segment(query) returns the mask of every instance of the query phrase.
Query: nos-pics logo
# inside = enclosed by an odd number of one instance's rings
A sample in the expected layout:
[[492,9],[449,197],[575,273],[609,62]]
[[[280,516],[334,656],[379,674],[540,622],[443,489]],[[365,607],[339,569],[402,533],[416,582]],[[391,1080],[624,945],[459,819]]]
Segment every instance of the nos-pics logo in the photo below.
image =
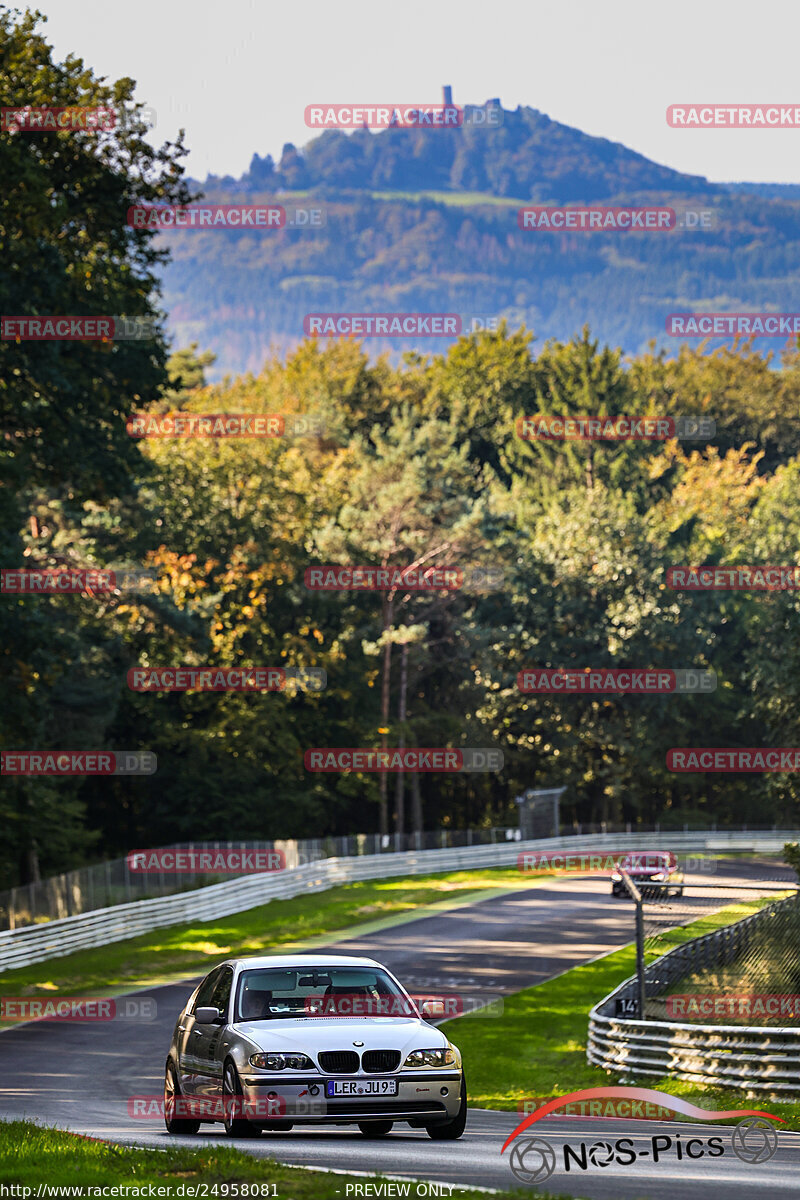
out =
[[760,1164],[772,1158],[778,1147],[777,1133],[771,1121],[783,1122],[781,1117],[757,1110],[706,1110],[657,1090],[631,1087],[612,1087],[587,1089],[554,1099],[536,1109],[513,1131],[502,1147],[501,1154],[534,1123],[554,1111],[576,1101],[617,1098],[655,1103],[698,1120],[716,1121],[738,1117],[742,1118],[732,1130],[727,1147],[724,1135],[688,1137],[676,1133],[654,1135],[638,1144],[632,1137],[580,1142],[576,1145],[563,1144],[557,1149],[546,1139],[536,1135],[515,1142],[509,1157],[509,1168],[519,1181],[528,1185],[538,1184],[550,1177],[560,1166],[565,1172],[582,1171],[614,1165],[628,1167],[641,1159],[647,1164],[670,1160],[671,1165],[681,1161],[717,1158],[731,1152],[743,1163]]

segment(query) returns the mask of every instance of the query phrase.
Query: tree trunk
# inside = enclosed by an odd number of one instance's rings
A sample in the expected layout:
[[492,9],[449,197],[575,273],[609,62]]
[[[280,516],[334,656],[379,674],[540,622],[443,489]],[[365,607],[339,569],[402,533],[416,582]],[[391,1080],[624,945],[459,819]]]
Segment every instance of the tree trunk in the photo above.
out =
[[22,798],[22,806],[25,818],[25,844],[22,849],[19,861],[20,882],[24,884],[37,883],[41,881],[37,838],[33,832],[35,825],[34,803],[29,795]]
[[[401,750],[405,748],[405,731],[408,673],[408,643],[403,643],[401,647],[401,654],[399,708],[398,717],[400,726],[398,744]],[[395,808],[396,849],[402,851],[405,829],[405,811],[404,807],[405,791],[404,772],[399,770],[396,777]]]
[[[386,640],[383,651],[381,714],[381,727],[386,730],[389,721],[391,656],[392,646],[390,641]],[[380,832],[382,840],[388,833],[387,774],[381,770],[379,783],[380,791],[380,809],[379,814]],[[387,633],[392,626],[393,610],[393,601],[384,597],[382,608],[382,622],[383,632]],[[387,733],[382,733],[381,738],[381,745],[384,751],[387,747]]]
[[422,801],[419,774],[415,772],[411,774],[410,783],[411,787],[412,809],[412,822],[416,843],[416,849],[423,849],[422,843],[423,823]]

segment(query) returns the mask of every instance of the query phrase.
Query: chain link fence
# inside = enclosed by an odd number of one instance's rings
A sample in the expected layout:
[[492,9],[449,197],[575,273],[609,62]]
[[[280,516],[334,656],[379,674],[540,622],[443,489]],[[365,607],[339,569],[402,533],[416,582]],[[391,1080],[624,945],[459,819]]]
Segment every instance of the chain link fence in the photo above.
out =
[[800,1096],[800,893],[796,873],[778,861],[717,860],[718,878],[685,876],[678,888],[673,877],[658,882],[624,875],[637,945],[637,973],[594,1006],[589,1014],[588,1061],[622,1077],[676,1078],[683,1081],[740,1089],[751,1095],[782,1099]]
[[[636,987],[618,1006],[617,1016],[641,1016],[648,1020],[749,1025],[779,1021],[788,1025],[800,1025],[800,896],[796,872],[775,857],[735,858],[711,855],[676,855],[668,879],[656,879],[634,870],[629,878],[642,900],[631,905],[639,952]],[[619,889],[630,904],[630,894],[623,883]]]
[[[135,901],[180,893],[233,878],[235,873],[184,872],[180,874],[131,871],[125,857],[75,869],[44,880],[0,891],[0,930],[10,930]],[[404,835],[356,834],[311,839],[179,842],[159,849],[200,851],[209,850],[283,851],[287,869],[323,859],[420,850],[445,849],[520,840],[521,828],[504,826],[470,830],[441,829]],[[561,836],[625,833],[644,834],[662,832],[658,824],[652,827],[604,823],[588,825],[561,824]],[[673,897],[669,903],[648,902],[648,920],[656,930],[677,911]],[[701,870],[715,861],[708,856],[688,862]],[[689,920],[699,905],[694,899],[687,909]],[[770,833],[774,825],[757,830],[751,825],[749,832]],[[725,829],[724,834],[736,834],[736,830]],[[740,831],[745,835],[749,830],[743,825]]]
[[[192,890],[233,878],[248,871],[219,873],[196,871],[179,873],[138,872],[131,870],[127,858],[117,858],[0,892],[0,930],[11,930],[143,899],[150,899]],[[209,842],[200,841],[176,843],[158,849],[181,851],[280,851],[284,854],[286,867],[291,868],[328,858],[387,853],[403,850],[444,849],[511,841],[519,838],[519,829],[504,827],[476,830],[439,830],[407,835],[401,839],[375,834],[360,834],[312,839]]]

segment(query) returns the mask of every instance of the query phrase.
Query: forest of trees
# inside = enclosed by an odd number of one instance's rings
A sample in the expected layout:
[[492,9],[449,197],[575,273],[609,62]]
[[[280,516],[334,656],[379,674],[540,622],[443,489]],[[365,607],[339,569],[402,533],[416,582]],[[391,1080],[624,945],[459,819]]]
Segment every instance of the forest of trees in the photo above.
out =
[[[787,347],[780,365],[742,345],[712,353],[697,347],[625,357],[574,321],[574,336],[537,348],[523,326],[464,337],[435,356],[375,360],[355,341],[305,342],[254,374],[211,386],[204,379],[212,357],[195,345],[171,357],[166,339],[121,343],[0,341],[0,559],[4,566],[126,564],[155,570],[156,590],[101,596],[3,596],[0,611],[3,749],[150,749],[158,755],[158,772],[145,778],[5,778],[0,793],[0,872],[7,885],[132,848],[184,839],[270,838],[378,830],[381,816],[380,776],[370,774],[310,775],[302,763],[308,747],[405,745],[497,746],[506,758],[501,774],[407,778],[403,827],[477,826],[514,821],[513,797],[525,786],[565,785],[564,819],[712,823],[794,823],[800,791],[796,775],[670,775],[664,757],[670,746],[792,746],[800,728],[800,603],[796,592],[674,592],[664,582],[670,564],[797,563],[800,533],[800,347]],[[158,275],[165,257],[150,233],[124,224],[129,203],[185,202],[181,142],[152,151],[132,123],[110,134],[1,139],[0,312],[159,315]],[[3,64],[15,94],[54,103],[133,105],[131,80],[103,85],[76,59],[56,65],[32,18],[0,16]],[[303,572],[320,562],[404,566],[435,547],[440,565],[502,567],[504,587],[491,591],[385,595],[309,591]],[[525,696],[516,687],[517,671],[533,666],[707,667],[718,675],[714,693],[700,696]],[[526,443],[514,431],[518,416],[535,413],[708,415],[718,431],[708,442]],[[131,666],[201,665],[322,667],[329,681],[323,692],[139,694],[126,687]],[[126,417],[140,410],[317,414],[323,434],[293,439],[136,441],[126,434]],[[408,682],[406,719],[400,720],[400,664],[405,658]],[[392,662],[387,714],[381,689],[387,659]],[[396,821],[394,779],[389,781],[386,818]]]
[[[415,196],[386,198],[360,193],[292,197],[205,186],[205,197],[216,203],[290,203],[325,206],[327,223],[320,228],[287,228],[257,237],[231,229],[214,232],[176,230],[163,235],[159,244],[172,253],[163,275],[169,329],[182,345],[196,339],[217,353],[217,375],[261,370],[267,348],[293,349],[303,337],[303,317],[311,312],[442,312],[493,314],[533,330],[537,347],[553,336],[564,342],[587,322],[598,338],[631,354],[645,352],[652,339],[674,353],[674,340],[664,332],[668,313],[698,309],[724,312],[795,311],[800,255],[800,200],[739,195],[618,197],[609,203],[670,205],[708,215],[709,227],[653,232],[562,233],[519,229],[516,206]],[[442,349],[437,339],[372,339],[368,348],[373,355],[388,350],[394,362],[405,349],[434,354]],[[775,341],[762,337],[755,348],[765,354],[775,350]]]

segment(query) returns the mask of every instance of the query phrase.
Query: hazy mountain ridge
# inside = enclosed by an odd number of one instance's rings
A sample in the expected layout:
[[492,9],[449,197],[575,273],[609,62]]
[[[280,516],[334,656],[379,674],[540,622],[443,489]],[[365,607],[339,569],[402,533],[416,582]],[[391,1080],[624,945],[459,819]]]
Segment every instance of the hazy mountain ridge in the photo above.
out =
[[[670,310],[793,310],[800,257],[800,185],[715,184],[656,164],[620,145],[562,125],[533,109],[518,108],[497,128],[325,132],[300,151],[287,143],[278,164],[256,154],[242,179],[209,177],[200,187],[208,200],[231,203],[281,201],[326,208],[323,228],[291,228],[260,234],[230,230],[169,232],[174,258],[164,275],[164,298],[177,344],[195,340],[218,353],[217,374],[260,369],[270,345],[285,348],[302,339],[304,314],[315,311],[434,311],[493,313],[534,329],[539,342],[551,337],[567,339],[586,322],[601,339],[636,353],[653,338],[666,345],[665,319]],[[712,227],[656,233],[562,233],[519,230],[513,198],[534,203],[661,203],[713,214]],[[446,341],[368,340],[369,352],[442,351]],[[778,342],[765,342],[762,349],[781,349]],[[374,196],[381,191],[395,193],[389,200]]]

